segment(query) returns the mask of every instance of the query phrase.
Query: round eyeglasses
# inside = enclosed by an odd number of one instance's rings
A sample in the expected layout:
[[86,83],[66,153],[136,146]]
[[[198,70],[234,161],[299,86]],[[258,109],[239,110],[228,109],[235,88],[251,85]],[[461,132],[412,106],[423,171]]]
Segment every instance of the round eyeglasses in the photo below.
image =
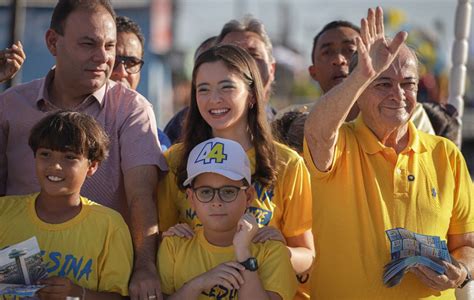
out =
[[132,74],[138,73],[141,69],[144,63],[144,61],[143,60],[133,56],[116,56],[115,59],[114,69],[118,67],[121,64],[123,64],[125,69],[127,73]]
[[211,201],[214,197],[216,192],[218,193],[220,199],[224,202],[228,203],[234,201],[237,197],[238,193],[242,190],[246,190],[250,187],[244,186],[239,187],[235,186],[224,186],[217,188],[206,186],[200,186],[202,187],[192,188],[194,193],[199,201],[203,203],[207,203]]

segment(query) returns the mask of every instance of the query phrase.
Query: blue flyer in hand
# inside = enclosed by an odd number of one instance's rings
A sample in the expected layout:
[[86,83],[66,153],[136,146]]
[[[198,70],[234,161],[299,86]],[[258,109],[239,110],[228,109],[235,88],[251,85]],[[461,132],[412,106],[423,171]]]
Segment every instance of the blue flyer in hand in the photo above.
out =
[[418,265],[423,265],[431,269],[439,274],[443,274],[445,270],[444,266],[435,261],[443,260],[452,263],[451,257],[447,248],[447,243],[439,237],[426,235],[415,233],[403,228],[395,228],[386,231],[387,236],[390,241],[391,261],[384,268],[383,282],[387,287],[392,287],[400,283],[405,273],[412,267]]

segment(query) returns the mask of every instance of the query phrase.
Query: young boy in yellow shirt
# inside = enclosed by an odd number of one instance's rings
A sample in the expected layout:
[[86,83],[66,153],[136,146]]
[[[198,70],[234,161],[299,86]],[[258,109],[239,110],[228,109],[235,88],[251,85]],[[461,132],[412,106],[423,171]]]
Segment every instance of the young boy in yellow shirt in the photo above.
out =
[[23,241],[36,235],[50,277],[39,281],[39,284],[47,285],[36,293],[40,299],[65,299],[69,296],[90,300],[95,299],[120,299],[128,294],[128,282],[131,271],[133,255],[132,244],[128,228],[120,214],[80,196],[80,190],[86,178],[93,175],[102,160],[107,157],[109,140],[101,126],[90,116],[76,112],[60,111],[47,116],[34,126],[29,137],[29,144],[34,153],[37,177],[41,188],[38,194],[0,197],[0,248]]
[[197,228],[195,236],[191,239],[174,236],[164,238],[158,252],[158,270],[160,274],[163,293],[171,299],[292,299],[296,291],[295,275],[290,263],[288,251],[283,243],[276,241],[269,241],[262,243],[252,243],[252,239],[256,234],[258,227],[256,220],[251,214],[244,213],[254,198],[254,189],[251,184],[250,164],[245,152],[239,143],[221,138],[213,138],[197,145],[190,153],[187,164],[187,179],[184,183],[187,188],[186,193],[193,209],[202,223],[202,228]]

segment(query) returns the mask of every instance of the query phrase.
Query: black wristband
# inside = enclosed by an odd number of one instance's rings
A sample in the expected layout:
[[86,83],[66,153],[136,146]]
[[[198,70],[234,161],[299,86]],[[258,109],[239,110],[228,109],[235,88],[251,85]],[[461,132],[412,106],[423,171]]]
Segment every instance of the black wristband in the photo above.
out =
[[458,286],[458,288],[462,288],[468,283],[472,280],[472,278],[471,274],[469,270],[465,264],[459,261],[458,260],[459,265],[465,269],[467,273],[465,280]]

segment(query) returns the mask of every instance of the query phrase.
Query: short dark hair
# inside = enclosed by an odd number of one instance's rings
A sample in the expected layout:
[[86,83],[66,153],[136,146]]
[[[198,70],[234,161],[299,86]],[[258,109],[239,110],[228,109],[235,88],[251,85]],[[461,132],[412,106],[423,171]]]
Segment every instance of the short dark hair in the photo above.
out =
[[38,149],[43,148],[64,152],[71,151],[77,154],[83,155],[91,161],[96,161],[100,162],[106,159],[108,155],[108,151],[109,139],[101,125],[90,116],[83,113],[62,110],[48,115],[39,121],[31,130],[28,143],[35,156]]
[[342,27],[346,27],[350,28],[354,30],[360,34],[360,27],[359,27],[352,23],[348,21],[341,20],[337,20],[329,23],[325,25],[321,31],[314,37],[313,41],[313,45],[311,53],[311,60],[314,65],[314,51],[315,53],[317,43],[321,35],[327,31],[337,28]]
[[93,10],[100,6],[101,6],[107,10],[115,21],[116,14],[109,0],[59,0],[54,9],[52,15],[50,24],[50,28],[60,35],[64,35],[64,25],[68,16],[76,10],[81,9]]
[[139,40],[142,47],[142,58],[144,54],[144,52],[145,38],[143,34],[139,25],[134,21],[128,17],[126,16],[117,16],[116,18],[117,34],[122,32],[135,34]]

